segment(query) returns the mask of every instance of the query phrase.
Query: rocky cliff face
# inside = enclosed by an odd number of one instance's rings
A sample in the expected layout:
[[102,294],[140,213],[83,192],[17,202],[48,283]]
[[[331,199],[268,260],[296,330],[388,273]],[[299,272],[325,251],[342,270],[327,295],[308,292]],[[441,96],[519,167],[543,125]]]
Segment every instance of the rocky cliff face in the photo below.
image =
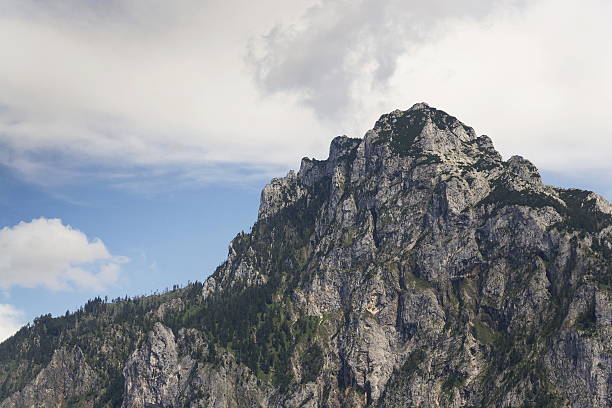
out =
[[[241,233],[231,242],[228,258],[206,282],[157,297],[99,305],[85,317],[112,326],[126,339],[121,347],[102,334],[80,329],[66,316],[46,353],[50,359],[34,366],[19,357],[32,350],[31,339],[41,331],[40,322],[0,346],[1,407],[46,406],[197,407],[260,407],[415,406],[449,407],[502,406],[607,407],[611,405],[612,363],[612,278],[612,207],[605,199],[588,191],[560,189],[544,185],[534,165],[517,155],[504,162],[487,136],[481,136],[455,118],[422,103],[383,116],[363,139],[334,138],[328,160],[303,159],[299,171],[273,181],[263,189],[258,221],[248,234]],[[106,358],[94,350],[64,347],[88,341],[108,345]],[[65,388],[45,385],[61,377]],[[65,367],[79,366],[79,370],[57,371],[59,362]],[[131,321],[121,313],[127,308],[132,311]]]
[[86,361],[81,350],[77,347],[72,349],[57,349],[47,367],[42,370],[31,383],[2,402],[1,406],[9,408],[34,407],[76,406],[91,407],[95,398],[96,386],[99,380],[95,372]]

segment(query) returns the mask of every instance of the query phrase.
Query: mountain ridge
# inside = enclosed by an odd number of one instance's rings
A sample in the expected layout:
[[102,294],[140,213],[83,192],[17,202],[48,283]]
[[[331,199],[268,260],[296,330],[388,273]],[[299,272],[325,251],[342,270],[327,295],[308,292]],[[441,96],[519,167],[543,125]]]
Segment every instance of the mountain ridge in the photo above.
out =
[[[97,300],[72,316],[40,319],[0,346],[0,407],[39,406],[75,401],[70,406],[174,407],[179,406],[317,406],[547,406],[602,407],[610,405],[611,361],[611,258],[612,206],[596,193],[545,186],[535,165],[518,155],[504,161],[487,136],[478,136],[474,130],[447,113],[420,102],[406,111],[397,110],[382,116],[362,140],[339,136],[332,140],[327,160],[302,159],[299,171],[271,181],[262,191],[258,218],[250,233],[240,233],[230,243],[227,260],[205,281],[160,296],[106,303]],[[65,378],[63,391],[51,393],[53,378]]]

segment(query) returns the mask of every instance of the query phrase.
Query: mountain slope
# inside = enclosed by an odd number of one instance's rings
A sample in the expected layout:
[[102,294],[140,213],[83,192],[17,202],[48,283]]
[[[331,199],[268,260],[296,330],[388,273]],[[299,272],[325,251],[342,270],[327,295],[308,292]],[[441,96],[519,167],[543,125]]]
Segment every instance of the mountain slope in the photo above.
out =
[[263,189],[258,219],[249,234],[241,233],[231,242],[227,259],[203,285],[198,283],[162,295],[104,303],[98,298],[77,313],[58,318],[43,316],[0,346],[0,407],[41,406],[205,407],[446,406],[538,406],[609,407],[612,366],[611,294],[612,208],[605,199],[588,191],[559,189],[544,185],[534,165],[517,155],[504,162],[488,139],[444,112],[419,103],[410,109],[383,115],[363,139],[334,138],[328,160],[303,159],[299,172],[274,180]]

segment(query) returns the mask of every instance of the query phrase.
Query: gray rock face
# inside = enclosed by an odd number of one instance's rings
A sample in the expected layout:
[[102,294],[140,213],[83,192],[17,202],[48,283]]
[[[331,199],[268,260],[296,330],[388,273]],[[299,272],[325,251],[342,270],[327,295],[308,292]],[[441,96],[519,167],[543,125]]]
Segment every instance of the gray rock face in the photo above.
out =
[[262,219],[269,217],[281,210],[293,204],[303,196],[306,192],[299,182],[294,171],[290,171],[285,178],[281,178],[273,179],[271,183],[265,186],[261,194],[261,202],[259,210],[259,218]]
[[231,356],[221,355],[218,364],[200,364],[188,353],[195,348],[208,348],[197,332],[182,329],[177,340],[169,328],[158,322],[148,334],[146,341],[132,354],[124,369],[125,387],[122,408],[176,407],[191,406],[200,407],[267,406],[266,388],[256,386],[257,381],[247,368],[237,365]]
[[[325,195],[308,248],[308,260],[301,273],[313,277],[293,291],[293,301],[309,316],[342,316],[328,329],[335,334],[325,345],[327,366],[311,392],[301,385],[286,401],[287,406],[297,406],[306,401],[313,406],[333,406],[349,402],[354,405],[407,406],[521,406],[525,404],[584,407],[602,407],[610,405],[610,287],[610,204],[595,194],[544,186],[534,165],[517,155],[504,162],[487,136],[477,136],[473,129],[441,111],[419,103],[407,111],[395,111],[382,117],[362,140],[339,137],[333,140],[327,161],[303,159],[299,174],[276,180],[263,190],[260,217],[265,217],[300,199]],[[574,319],[594,308],[598,311],[592,319],[592,331],[586,333]],[[237,273],[231,258],[212,279],[219,281]],[[259,255],[253,245],[244,251],[240,262],[255,265]],[[608,250],[593,251],[592,242],[598,242]],[[587,227],[590,219],[601,219],[597,226]],[[309,397],[299,400],[299,395],[318,395],[316,402]],[[582,214],[578,208],[592,208]]]
[[154,326],[143,345],[135,352],[128,361],[123,373],[126,380],[125,384],[126,390],[123,407],[168,406],[175,406],[181,386],[180,379],[187,379],[194,362],[187,358],[179,363],[178,348],[172,331],[158,322]]
[[[384,114],[363,139],[334,138],[328,160],[303,159],[299,171],[273,181],[262,191],[259,219],[249,234],[240,233],[230,245],[228,258],[206,282],[196,297],[182,293],[145,316],[154,323],[123,364],[123,407],[338,407],[343,406],[426,407],[611,407],[612,361],[612,206],[603,198],[590,192],[544,186],[536,167],[518,155],[504,161],[488,139],[448,114],[420,103],[407,110]],[[33,382],[2,404],[29,392],[29,401],[40,401],[44,387]],[[81,388],[90,389],[94,374],[80,378]]]
[[0,403],[0,407],[5,408],[46,407],[66,407],[70,406],[93,407],[98,378],[94,370],[86,362],[82,352],[78,347],[71,349],[60,349],[56,350],[48,366],[39,372],[34,381],[26,386],[20,391],[14,394]]

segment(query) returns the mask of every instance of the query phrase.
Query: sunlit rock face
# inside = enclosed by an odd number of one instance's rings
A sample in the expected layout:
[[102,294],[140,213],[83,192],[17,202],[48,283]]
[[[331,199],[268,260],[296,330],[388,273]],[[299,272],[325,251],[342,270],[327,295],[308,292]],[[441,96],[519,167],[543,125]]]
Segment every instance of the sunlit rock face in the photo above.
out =
[[[405,111],[398,110],[382,116],[362,140],[341,136],[332,140],[328,160],[303,159],[299,170],[271,182],[262,192],[258,220],[249,233],[241,233],[230,243],[228,258],[204,284],[196,284],[163,295],[99,305],[77,318],[92,321],[89,332],[74,324],[72,316],[56,322],[60,335],[50,340],[49,362],[27,363],[23,350],[34,349],[36,336],[46,336],[38,323],[0,346],[2,407],[59,405],[71,397],[74,406],[169,407],[368,407],[498,407],[502,406],[607,407],[611,404],[612,363],[611,346],[612,207],[605,199],[591,192],[553,188],[542,183],[536,166],[518,155],[504,162],[487,136],[481,136],[451,115],[421,103]],[[67,376],[65,391],[47,391],[50,377]],[[58,372],[57,365],[65,359],[64,367],[82,367]]]

